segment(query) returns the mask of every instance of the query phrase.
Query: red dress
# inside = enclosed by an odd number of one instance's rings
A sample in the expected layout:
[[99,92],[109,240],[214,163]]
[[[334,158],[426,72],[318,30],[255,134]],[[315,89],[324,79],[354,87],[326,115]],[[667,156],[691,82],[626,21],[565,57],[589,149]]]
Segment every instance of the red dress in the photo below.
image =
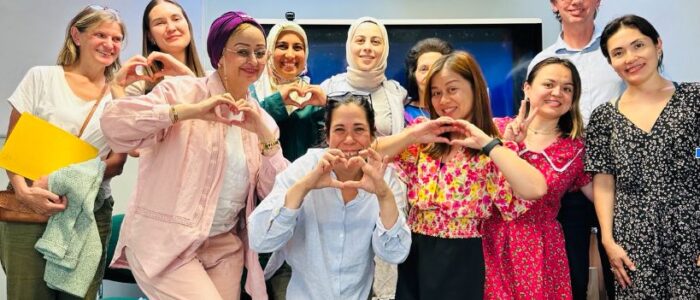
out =
[[[556,219],[560,206],[560,201],[565,192],[579,189],[591,181],[591,177],[584,172],[584,145],[582,139],[573,139],[560,137],[542,152],[528,151],[523,144],[519,155],[543,173],[548,185],[548,192],[544,197],[534,203],[528,212],[511,221],[506,221],[501,218],[489,218],[483,225],[483,240],[486,271],[485,299],[572,299],[568,262],[566,254],[563,234],[560,223]],[[511,118],[494,119],[496,123],[502,130]]]

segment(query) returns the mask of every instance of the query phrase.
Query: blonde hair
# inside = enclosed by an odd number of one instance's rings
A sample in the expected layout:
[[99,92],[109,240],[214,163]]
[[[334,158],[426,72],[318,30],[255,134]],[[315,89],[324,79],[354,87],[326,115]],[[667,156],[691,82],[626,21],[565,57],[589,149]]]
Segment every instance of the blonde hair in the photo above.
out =
[[[70,66],[76,63],[80,58],[80,52],[78,47],[72,37],[71,30],[74,26],[81,33],[104,22],[115,22],[119,25],[124,37],[126,36],[126,29],[124,24],[115,10],[96,6],[88,6],[82,10],[72,19],[67,27],[65,38],[62,49],[59,53],[57,60],[57,64],[63,66]],[[113,63],[105,68],[104,73],[107,81],[111,80],[115,71],[119,69],[120,65],[118,56]]]

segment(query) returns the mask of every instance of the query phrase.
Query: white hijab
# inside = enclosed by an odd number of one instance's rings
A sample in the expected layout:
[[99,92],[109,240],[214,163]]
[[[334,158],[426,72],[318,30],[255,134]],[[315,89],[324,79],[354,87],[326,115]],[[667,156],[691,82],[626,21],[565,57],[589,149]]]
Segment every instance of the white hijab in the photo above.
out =
[[[299,35],[302,39],[305,49],[305,59],[308,63],[309,51],[307,35],[301,26],[291,21],[283,21],[272,27],[266,39],[268,55],[265,70],[260,78],[255,83],[256,94],[261,102],[266,97],[277,92],[277,85],[280,84],[285,83],[278,74],[275,69],[272,52],[273,54],[275,50],[277,40],[283,32],[293,32]],[[305,68],[299,75],[300,78],[301,75],[306,73],[307,69]],[[309,81],[302,78],[301,81]]]
[[[347,71],[347,80],[350,85],[362,91],[373,92],[386,80],[385,72],[387,65],[387,60],[389,52],[389,43],[387,31],[383,23],[376,19],[371,17],[361,17],[353,22],[349,29],[346,44],[346,60],[348,64]],[[359,25],[366,22],[375,23],[379,27],[383,40],[384,50],[377,66],[371,70],[367,71],[359,70],[351,52],[350,48],[356,30]]]

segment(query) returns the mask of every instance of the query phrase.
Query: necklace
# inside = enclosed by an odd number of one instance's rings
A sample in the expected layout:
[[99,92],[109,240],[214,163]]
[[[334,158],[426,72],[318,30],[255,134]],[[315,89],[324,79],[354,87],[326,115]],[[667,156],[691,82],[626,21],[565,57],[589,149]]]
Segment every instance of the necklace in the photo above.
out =
[[559,132],[559,128],[557,127],[556,127],[551,130],[537,130],[530,128],[528,128],[528,130],[536,135],[548,135],[555,134]]

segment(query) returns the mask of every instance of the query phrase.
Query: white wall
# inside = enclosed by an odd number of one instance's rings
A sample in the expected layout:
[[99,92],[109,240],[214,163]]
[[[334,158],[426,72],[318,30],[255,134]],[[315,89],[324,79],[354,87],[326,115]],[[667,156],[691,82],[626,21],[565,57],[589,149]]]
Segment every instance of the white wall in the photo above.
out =
[[[553,43],[559,31],[559,24],[551,13],[549,0],[493,0],[489,1],[473,0],[381,0],[329,1],[319,0],[297,1],[263,0],[180,0],[193,23],[195,36],[203,64],[209,68],[205,45],[209,24],[222,13],[229,10],[242,10],[257,18],[281,19],[286,11],[295,11],[298,19],[353,19],[367,14],[381,19],[446,18],[539,18],[543,20],[543,47]],[[0,49],[0,120],[0,133],[5,134],[9,112],[9,107],[6,101],[27,70],[32,66],[53,64],[65,33],[65,25],[77,11],[89,4],[98,4],[118,9],[128,27],[127,44],[123,51],[122,60],[139,53],[141,36],[140,28],[141,16],[146,0],[99,0],[95,1],[75,0],[26,0],[22,1],[0,0],[0,39],[3,45]],[[700,46],[700,19],[696,15],[700,8],[700,2],[695,0],[682,0],[666,1],[661,5],[658,0],[602,0],[597,22],[602,26],[614,17],[629,13],[638,14],[650,20],[661,34],[664,43],[666,74],[679,81],[700,81],[700,59],[693,59]],[[127,163],[123,175],[114,179],[112,184],[115,201],[115,213],[124,213],[136,176],[136,160],[130,159]],[[127,287],[114,285],[107,293],[132,294]],[[4,274],[0,273],[0,299],[4,299],[5,283]],[[7,180],[3,171],[0,177],[0,186],[6,186]]]

